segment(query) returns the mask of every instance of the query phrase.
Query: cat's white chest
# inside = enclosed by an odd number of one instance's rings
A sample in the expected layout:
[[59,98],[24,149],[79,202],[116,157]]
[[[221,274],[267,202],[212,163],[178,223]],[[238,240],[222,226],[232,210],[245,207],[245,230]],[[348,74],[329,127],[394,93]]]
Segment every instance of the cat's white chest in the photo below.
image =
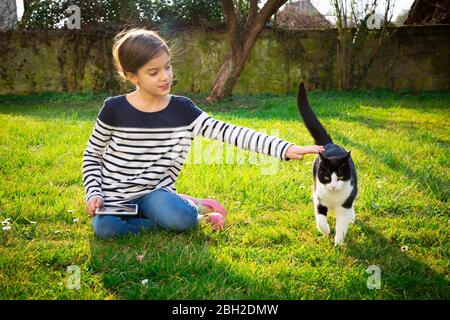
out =
[[341,206],[350,195],[352,191],[352,187],[350,181],[345,182],[340,190],[329,190],[322,184],[317,179],[317,188],[315,194],[318,198],[321,204],[325,206],[331,210],[337,207],[337,206]]

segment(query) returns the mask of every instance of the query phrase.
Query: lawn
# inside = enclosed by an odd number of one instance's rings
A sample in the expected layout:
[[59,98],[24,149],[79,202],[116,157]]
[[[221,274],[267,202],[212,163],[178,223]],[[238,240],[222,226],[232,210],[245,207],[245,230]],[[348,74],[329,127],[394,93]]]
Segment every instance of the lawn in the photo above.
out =
[[[316,230],[311,199],[313,155],[301,161],[276,162],[274,158],[260,156],[253,162],[255,154],[199,137],[193,142],[202,142],[205,160],[210,152],[223,153],[245,161],[216,161],[208,164],[188,160],[176,185],[178,192],[198,197],[211,197],[222,202],[230,213],[225,231],[213,232],[205,224],[187,233],[160,232],[140,234],[112,240],[101,240],[94,237],[89,218],[84,210],[84,191],[81,180],[82,154],[105,94],[41,94],[0,97],[0,220],[11,219],[11,230],[0,230],[0,299],[449,299],[449,201],[450,91],[416,94],[410,92],[373,91],[369,92],[312,92],[310,102],[335,142],[351,150],[359,177],[360,193],[355,205],[356,223],[350,226],[345,245],[334,249],[333,237],[324,237]],[[213,105],[198,103],[200,107],[218,119],[269,133],[300,145],[313,144],[312,139],[299,119],[294,95],[239,96]],[[369,288],[366,282],[372,278],[371,265],[380,268],[380,288]],[[79,289],[69,289],[76,274],[80,275]],[[79,266],[78,273],[67,272],[68,266]],[[330,226],[334,232],[334,214],[331,213]],[[195,101],[201,101],[202,96],[189,96]],[[145,255],[141,263],[136,260],[137,255]]]

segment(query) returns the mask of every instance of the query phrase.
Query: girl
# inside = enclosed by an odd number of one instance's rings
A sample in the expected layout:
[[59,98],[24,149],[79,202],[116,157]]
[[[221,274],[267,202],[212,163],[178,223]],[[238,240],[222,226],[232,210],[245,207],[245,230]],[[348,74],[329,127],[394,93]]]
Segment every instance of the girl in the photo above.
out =
[[[131,93],[105,99],[99,114],[92,134],[88,141],[83,157],[83,182],[86,192],[86,205],[88,213],[93,216],[92,222],[95,235],[104,238],[108,238],[129,233],[136,233],[143,229],[150,230],[161,228],[168,230],[183,231],[194,228],[201,218],[210,223],[215,230],[223,228],[226,211],[218,202],[210,199],[198,199],[176,193],[175,182],[181,170],[194,136],[199,135],[235,145],[242,149],[266,154],[287,161],[291,159],[301,159],[304,154],[322,152],[323,148],[319,146],[311,146],[301,147],[280,139],[242,127],[216,120],[200,109],[188,98],[170,93],[173,76],[168,47],[163,39],[154,32],[142,29],[134,29],[119,33],[115,38],[113,49],[114,61],[118,72],[121,76],[135,85],[136,90]],[[110,203],[132,203],[138,205],[138,216],[126,217],[103,215],[95,215],[95,209]]]

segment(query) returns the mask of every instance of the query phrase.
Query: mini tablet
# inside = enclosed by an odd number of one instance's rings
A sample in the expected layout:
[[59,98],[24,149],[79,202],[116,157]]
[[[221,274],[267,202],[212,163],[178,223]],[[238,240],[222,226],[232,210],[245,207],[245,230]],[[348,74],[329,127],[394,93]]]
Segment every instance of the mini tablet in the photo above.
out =
[[98,215],[137,215],[138,213],[138,208],[137,204],[107,204],[106,206],[99,208],[96,209],[95,214]]

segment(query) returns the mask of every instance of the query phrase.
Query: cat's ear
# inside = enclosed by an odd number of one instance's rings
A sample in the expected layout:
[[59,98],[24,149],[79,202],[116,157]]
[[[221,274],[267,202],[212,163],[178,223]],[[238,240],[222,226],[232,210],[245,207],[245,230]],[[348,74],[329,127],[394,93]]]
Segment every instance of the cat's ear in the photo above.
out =
[[348,160],[351,156],[351,150],[349,151],[348,152],[346,156],[346,157]]

